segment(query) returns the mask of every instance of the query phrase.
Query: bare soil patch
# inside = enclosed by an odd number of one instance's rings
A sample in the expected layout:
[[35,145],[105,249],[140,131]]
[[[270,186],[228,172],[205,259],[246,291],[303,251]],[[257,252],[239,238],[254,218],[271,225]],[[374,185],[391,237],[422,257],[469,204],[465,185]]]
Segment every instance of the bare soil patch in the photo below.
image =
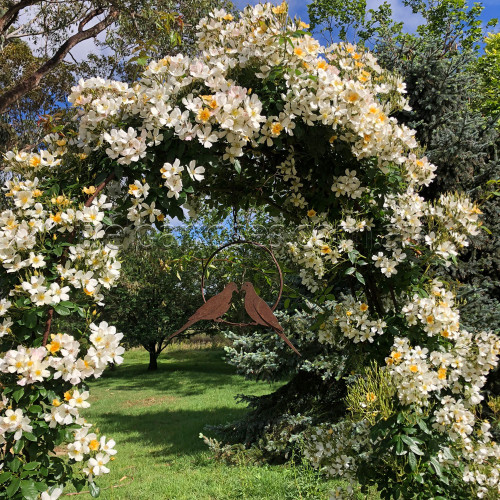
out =
[[167,402],[171,403],[177,400],[178,398],[171,396],[166,396],[162,397],[150,397],[142,399],[136,399],[124,401],[121,406],[126,408],[137,407],[148,407],[155,406],[162,403]]

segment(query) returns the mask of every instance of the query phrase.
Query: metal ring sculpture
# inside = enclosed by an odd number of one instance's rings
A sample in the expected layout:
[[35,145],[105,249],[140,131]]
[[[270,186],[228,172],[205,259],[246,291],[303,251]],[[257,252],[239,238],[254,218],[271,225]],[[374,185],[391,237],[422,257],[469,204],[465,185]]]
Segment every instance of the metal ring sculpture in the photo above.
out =
[[[205,284],[206,272],[208,267],[217,254],[228,247],[236,245],[251,245],[267,252],[270,256],[278,271],[279,279],[280,283],[278,296],[274,304],[271,308],[273,312],[277,307],[281,298],[283,287],[283,274],[275,256],[271,249],[262,244],[253,241],[245,240],[236,240],[225,244],[215,250],[210,256],[204,265],[202,270],[201,289],[202,297],[204,302],[207,302],[205,295]],[[254,322],[246,323],[237,323],[220,319],[218,322],[234,326],[242,327],[245,326],[254,326],[258,324]]]

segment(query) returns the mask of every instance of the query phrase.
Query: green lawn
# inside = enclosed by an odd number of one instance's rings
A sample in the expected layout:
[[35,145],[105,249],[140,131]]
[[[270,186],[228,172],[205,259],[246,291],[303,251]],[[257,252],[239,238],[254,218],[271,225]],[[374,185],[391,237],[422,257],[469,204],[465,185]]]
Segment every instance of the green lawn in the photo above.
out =
[[[111,473],[98,479],[102,499],[138,500],[175,499],[197,500],[210,499],[294,499],[309,498],[326,499],[335,482],[325,481],[314,472],[297,466],[262,466],[246,465],[230,466],[214,461],[199,435],[207,424],[223,423],[241,417],[246,411],[244,406],[235,402],[234,397],[240,393],[261,395],[270,392],[277,386],[247,381],[235,374],[233,369],[222,361],[222,349],[171,350],[163,355],[157,372],[147,372],[147,352],[136,350],[127,353],[123,364],[112,371],[107,371],[103,377],[91,383],[91,407],[83,414],[102,433],[116,440],[118,452],[115,461],[111,463]],[[76,498],[90,499],[89,493],[80,493]]]

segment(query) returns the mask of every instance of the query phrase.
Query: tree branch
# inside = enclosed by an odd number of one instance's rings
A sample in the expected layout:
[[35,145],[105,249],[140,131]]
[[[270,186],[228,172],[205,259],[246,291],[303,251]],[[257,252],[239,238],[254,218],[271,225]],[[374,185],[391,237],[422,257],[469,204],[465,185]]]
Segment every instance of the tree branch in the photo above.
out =
[[[12,104],[39,85],[42,78],[54,69],[66,56],[73,47],[84,40],[95,37],[101,32],[113,23],[118,16],[118,10],[112,10],[106,18],[87,30],[78,32],[72,36],[64,43],[60,47],[55,54],[36,71],[32,74],[26,77],[13,88],[0,96],[0,114],[5,113]],[[99,15],[101,9],[96,9],[84,18],[79,26],[84,26],[92,19]],[[24,0],[27,2],[33,0]]]
[[[24,29],[25,29],[32,24],[36,19],[36,17],[33,17],[24,24],[20,26],[12,31],[12,29],[6,36],[5,34],[5,39],[15,38],[19,38],[24,36],[28,36],[28,33],[22,33]],[[38,33],[36,34],[40,34],[42,33]]]
[[82,32],[84,27],[94,18],[104,12],[104,8],[96,8],[88,13],[86,17],[79,23],[78,32]]
[[93,201],[97,196],[106,186],[109,182],[115,178],[115,176],[114,172],[109,175],[108,175],[106,179],[102,182],[97,187],[95,191],[92,195],[85,203],[85,207],[90,207]]
[[0,33],[4,33],[11,25],[15,20],[20,11],[25,8],[37,3],[41,3],[42,0],[21,0],[20,2],[12,6],[0,19]]

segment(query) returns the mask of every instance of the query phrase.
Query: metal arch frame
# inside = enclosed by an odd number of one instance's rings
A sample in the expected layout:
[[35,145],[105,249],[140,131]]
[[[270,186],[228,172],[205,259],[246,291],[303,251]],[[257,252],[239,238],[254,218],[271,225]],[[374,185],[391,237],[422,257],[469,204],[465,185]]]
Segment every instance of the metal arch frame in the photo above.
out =
[[[236,245],[251,245],[267,252],[270,256],[278,271],[280,284],[278,296],[275,302],[271,308],[273,312],[277,307],[281,299],[283,288],[283,274],[278,262],[271,248],[259,243],[249,240],[233,240],[219,247],[212,253],[203,266],[201,284],[201,292],[204,303],[207,302],[205,295],[205,284],[206,272],[208,267],[217,254],[228,247]],[[255,326],[258,324],[254,322],[246,323],[237,323],[221,319],[217,322],[233,326],[243,327],[246,326]]]

